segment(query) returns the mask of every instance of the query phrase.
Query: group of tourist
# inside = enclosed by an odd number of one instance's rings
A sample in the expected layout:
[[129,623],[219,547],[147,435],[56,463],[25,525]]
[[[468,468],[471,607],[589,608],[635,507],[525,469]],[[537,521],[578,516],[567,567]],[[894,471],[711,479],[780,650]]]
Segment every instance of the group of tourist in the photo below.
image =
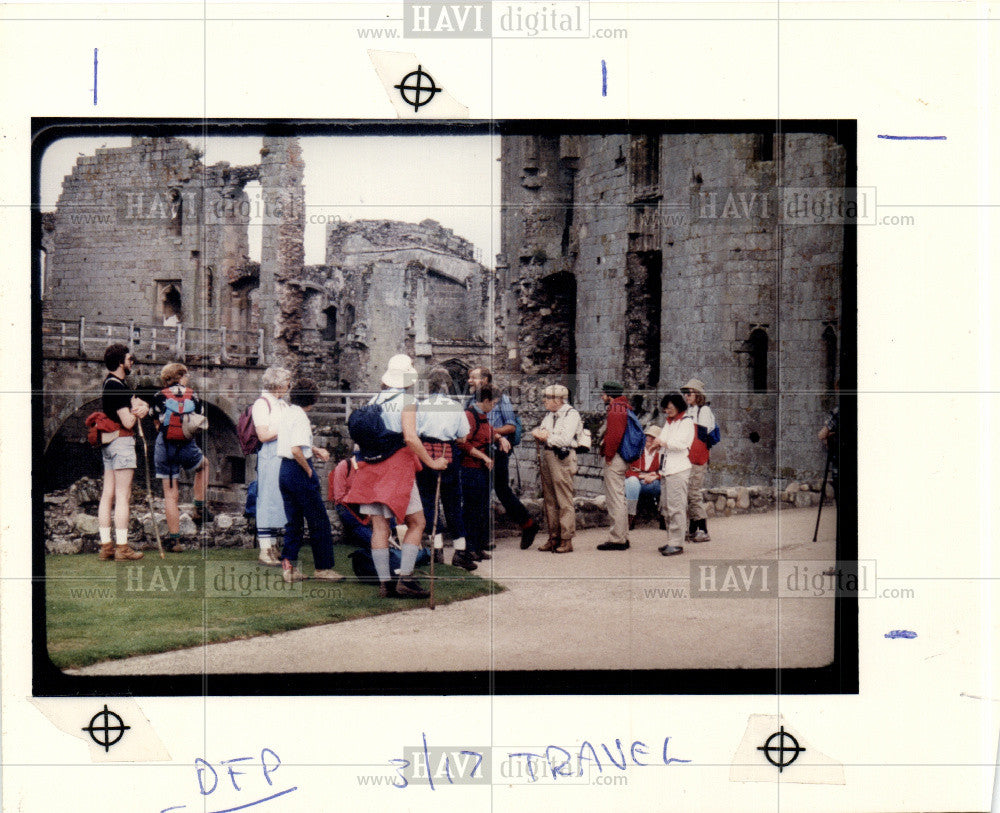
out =
[[[540,527],[511,488],[509,458],[524,429],[508,396],[495,387],[489,370],[481,366],[469,371],[466,402],[449,397],[451,378],[431,379],[426,400],[416,398],[417,371],[407,355],[392,356],[381,379],[382,389],[369,403],[378,410],[386,436],[397,442],[377,456],[359,448],[331,472],[328,490],[349,542],[370,551],[381,597],[421,598],[429,595],[413,575],[430,517],[432,545],[438,528],[446,528],[454,545],[452,564],[471,571],[489,557],[492,492],[521,532],[520,549],[530,549]],[[608,411],[600,445],[611,534],[598,550],[627,550],[642,496],[656,499],[667,539],[662,555],[682,553],[684,540],[709,541],[701,491],[715,424],[702,382],[692,378],[680,392],[667,394],[660,403],[664,423],[646,425],[644,447],[634,460],[621,456],[631,408],[620,383],[605,382],[601,395]],[[307,528],[316,568],[311,578],[337,582],[331,528],[314,461],[328,461],[328,451],[314,445],[309,415],[320,394],[316,383],[273,366],[263,373],[261,393],[249,409],[260,448],[257,453],[256,529],[261,565],[281,567],[285,582],[305,579],[296,562]],[[125,381],[134,361],[127,347],[115,343],[105,352],[104,412],[116,429],[102,449],[105,474],[99,513],[102,559],[137,559],[143,555],[128,545],[127,530],[132,477],[136,464],[134,433],[151,413],[157,429],[154,451],[156,477],[162,481],[170,551],[182,551],[177,477],[183,471],[194,475],[194,520],[201,524],[211,517],[205,505],[209,463],[194,439],[187,415],[203,415],[204,407],[190,387],[187,368],[176,362],[161,369],[161,389],[149,402],[132,391]],[[529,434],[536,444],[548,540],[538,549],[562,554],[572,552],[576,525],[574,486],[578,453],[590,445],[580,414],[569,402],[568,388],[554,383],[542,390],[543,420]],[[394,527],[399,536],[397,573],[392,573],[390,550]]]

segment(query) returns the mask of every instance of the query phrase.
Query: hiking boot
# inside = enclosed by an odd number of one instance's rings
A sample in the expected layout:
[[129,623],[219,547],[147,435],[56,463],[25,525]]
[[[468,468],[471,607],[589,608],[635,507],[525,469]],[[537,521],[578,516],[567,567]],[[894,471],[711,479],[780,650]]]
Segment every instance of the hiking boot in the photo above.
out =
[[380,582],[379,587],[379,598],[396,598],[396,586],[394,582]]
[[664,545],[658,549],[661,555],[666,556],[681,554],[684,550],[682,546],[678,546]]
[[626,550],[630,547],[630,543],[627,540],[623,543],[617,543],[610,540],[596,546],[597,550],[606,551],[615,551]]
[[532,519],[528,525],[522,529],[520,544],[520,549],[525,550],[531,547],[538,532],[540,527],[538,523]]
[[115,557],[115,550],[114,552],[115,544],[112,542],[100,545],[98,553],[99,560],[105,561],[108,560],[113,560]]
[[491,551],[495,549],[496,547],[496,543],[492,543],[485,544],[482,548],[486,551]]
[[549,539],[544,545],[540,546],[539,551],[547,552],[554,551],[559,547],[560,543],[560,539]]
[[259,564],[270,567],[281,567],[281,560],[276,547],[270,547],[260,551],[258,559]]
[[462,551],[456,551],[452,560],[452,565],[458,567],[462,568],[470,572],[477,569],[477,565],[472,557],[468,552]]
[[316,580],[330,582],[339,582],[345,579],[343,575],[332,569],[320,569],[314,571],[312,578]]
[[293,565],[289,560],[282,560],[283,579],[286,583],[290,583],[302,581],[306,578],[301,572],[298,567]]
[[411,577],[400,577],[395,588],[397,597],[405,598],[420,599],[429,597],[429,592],[423,589],[419,582]]
[[179,553],[183,552],[187,549],[180,541],[176,542],[168,543],[167,550],[174,553]]
[[563,541],[553,552],[558,554],[565,553],[573,552],[573,546],[571,541]]
[[115,544],[114,557],[115,561],[139,560],[143,558],[143,553],[133,549],[128,545],[119,545]]
[[698,543],[709,542],[711,538],[707,532],[699,528],[689,540],[693,543]]
[[490,560],[492,558],[490,554],[483,551],[476,551],[471,553],[472,558],[476,561],[479,562]]

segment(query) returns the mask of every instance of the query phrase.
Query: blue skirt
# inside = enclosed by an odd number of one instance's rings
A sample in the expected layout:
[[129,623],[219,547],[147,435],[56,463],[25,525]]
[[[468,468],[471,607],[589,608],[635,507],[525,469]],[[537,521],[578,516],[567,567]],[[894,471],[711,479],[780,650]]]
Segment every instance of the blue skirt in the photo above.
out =
[[258,482],[256,522],[258,529],[283,529],[287,521],[284,509],[284,504],[279,485],[281,461],[277,454],[277,441],[273,440],[263,444],[258,453],[257,464],[257,476]]

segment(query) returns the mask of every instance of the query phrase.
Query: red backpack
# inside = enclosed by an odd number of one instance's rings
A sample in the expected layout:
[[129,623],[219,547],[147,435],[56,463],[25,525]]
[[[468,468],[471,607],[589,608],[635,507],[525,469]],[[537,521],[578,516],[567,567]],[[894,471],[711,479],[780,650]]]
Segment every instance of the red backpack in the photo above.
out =
[[190,434],[186,434],[184,428],[184,416],[195,412],[194,393],[190,388],[184,388],[182,393],[178,395],[173,386],[162,389],[160,394],[165,398],[165,411],[162,430],[167,441],[185,442],[190,439]]

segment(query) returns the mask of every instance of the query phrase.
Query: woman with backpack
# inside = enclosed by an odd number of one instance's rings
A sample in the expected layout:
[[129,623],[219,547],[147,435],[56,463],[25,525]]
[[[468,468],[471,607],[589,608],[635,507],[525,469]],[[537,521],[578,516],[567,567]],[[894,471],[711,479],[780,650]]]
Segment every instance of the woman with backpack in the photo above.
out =
[[688,502],[687,506],[688,526],[687,534],[691,542],[698,543],[711,541],[707,529],[707,515],[702,498],[702,488],[709,460],[709,449],[718,435],[714,415],[708,404],[704,386],[700,380],[692,378],[681,390],[688,407],[687,411],[694,421],[696,432],[689,454],[692,467],[688,487]]
[[[372,555],[380,586],[380,597],[425,598],[430,596],[412,576],[426,523],[415,475],[421,465],[435,471],[443,471],[449,466],[445,457],[431,458],[417,432],[417,402],[413,392],[418,377],[409,355],[397,354],[389,359],[386,371],[381,380],[384,389],[367,404],[367,408],[379,407],[379,427],[386,434],[377,439],[385,454],[373,456],[371,462],[361,462],[344,499],[347,504],[359,505],[359,513],[372,517]],[[401,562],[399,579],[393,583],[389,560],[389,520],[393,517],[408,527],[401,546]],[[370,451],[352,429],[352,437],[361,447],[362,458],[368,457]]]
[[163,483],[165,513],[168,529],[167,547],[173,552],[184,551],[180,538],[179,486],[177,479],[182,470],[193,474],[194,519],[199,525],[212,518],[205,505],[209,469],[208,461],[185,425],[187,415],[202,415],[203,406],[189,385],[189,372],[185,365],[171,362],[162,368],[160,376],[163,389],[154,397],[153,412],[158,429],[154,450],[155,475]]
[[260,446],[257,452],[257,481],[256,526],[260,565],[281,567],[278,545],[287,520],[279,484],[281,460],[277,452],[278,429],[288,407],[286,397],[290,388],[292,375],[287,369],[275,366],[265,369],[261,383],[262,389],[260,397],[252,404],[251,411],[254,429]]

